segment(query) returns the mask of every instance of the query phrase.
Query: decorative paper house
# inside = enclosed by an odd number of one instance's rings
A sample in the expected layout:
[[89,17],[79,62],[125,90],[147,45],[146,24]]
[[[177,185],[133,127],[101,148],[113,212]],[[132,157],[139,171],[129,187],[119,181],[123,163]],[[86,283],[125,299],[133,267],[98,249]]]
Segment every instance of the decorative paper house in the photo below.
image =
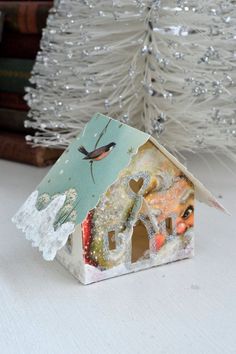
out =
[[84,284],[174,261],[193,256],[194,226],[194,208],[195,198],[219,209],[224,210],[208,190],[181,164],[162,146],[149,135],[103,115],[97,113],[86,126],[81,134],[71,144],[13,218],[18,228],[22,229],[34,247],[38,247],[46,260],[53,260],[55,256],[70,272]]

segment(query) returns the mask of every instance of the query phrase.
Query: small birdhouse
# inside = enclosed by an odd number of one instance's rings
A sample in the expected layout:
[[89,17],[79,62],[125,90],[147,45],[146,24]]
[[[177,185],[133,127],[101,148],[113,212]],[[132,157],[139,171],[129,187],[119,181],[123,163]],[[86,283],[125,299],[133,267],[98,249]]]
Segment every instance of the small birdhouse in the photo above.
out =
[[16,226],[24,231],[27,239],[32,241],[32,245],[39,248],[46,260],[52,260],[56,257],[75,277],[85,284],[120,275],[193,256],[194,242],[194,211],[195,199],[222,210],[223,208],[212,195],[186,168],[162,146],[149,135],[103,115],[97,113],[85,127],[81,133],[69,146],[13,218]]

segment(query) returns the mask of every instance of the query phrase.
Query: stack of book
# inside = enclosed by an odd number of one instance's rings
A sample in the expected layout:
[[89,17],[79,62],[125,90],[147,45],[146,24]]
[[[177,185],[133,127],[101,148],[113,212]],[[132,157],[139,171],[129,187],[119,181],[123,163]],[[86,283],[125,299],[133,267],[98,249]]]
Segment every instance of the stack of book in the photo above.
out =
[[30,85],[29,80],[39,46],[42,30],[46,25],[46,21],[49,9],[53,6],[53,1],[20,1],[9,1],[0,1],[0,158],[4,158],[20,162],[28,163],[39,166],[44,166],[53,162],[58,158],[62,151],[57,149],[52,149],[40,147],[32,148],[33,147],[25,142],[25,135],[35,133],[24,127],[24,122],[27,118],[27,113],[29,108],[24,100],[25,91],[25,87]]

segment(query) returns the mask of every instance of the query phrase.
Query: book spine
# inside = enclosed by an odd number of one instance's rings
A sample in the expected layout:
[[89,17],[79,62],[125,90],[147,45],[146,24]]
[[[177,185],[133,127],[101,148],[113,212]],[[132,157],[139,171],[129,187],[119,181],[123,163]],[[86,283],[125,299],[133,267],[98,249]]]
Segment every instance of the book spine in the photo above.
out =
[[24,86],[32,86],[29,81],[30,75],[34,62],[33,60],[20,59],[4,58],[0,58],[0,92],[11,92],[24,93]]
[[33,134],[34,130],[33,129],[29,129],[24,127],[24,122],[27,118],[27,112],[25,111],[12,110],[10,109],[0,108],[0,129],[10,131],[21,132],[27,134]]
[[3,12],[0,11],[0,44],[2,40],[3,25],[4,21],[4,17]]
[[23,163],[34,165],[40,167],[48,166],[54,163],[58,158],[62,154],[63,150],[46,148],[42,147],[33,147],[26,143],[24,135],[20,134],[11,133],[5,132],[0,131],[0,158]]
[[0,57],[8,57],[26,59],[35,59],[37,53],[40,48],[40,44],[41,34],[31,34],[11,33],[4,30],[2,37],[2,42],[0,42]]
[[10,2],[6,1],[0,1],[0,9],[5,15],[4,26],[5,30],[23,33],[30,33],[34,34],[41,33],[42,29],[46,26],[46,22],[49,10],[53,5],[53,1],[14,1]]
[[[39,0],[18,0],[18,2],[36,2]],[[52,2],[52,0],[40,0],[40,2]],[[5,2],[16,2],[16,0],[5,0]]]
[[1,108],[14,109],[12,110],[28,111],[29,109],[29,108],[27,104],[24,100],[23,98],[23,94],[14,93],[8,92],[1,92],[0,90],[0,106]]

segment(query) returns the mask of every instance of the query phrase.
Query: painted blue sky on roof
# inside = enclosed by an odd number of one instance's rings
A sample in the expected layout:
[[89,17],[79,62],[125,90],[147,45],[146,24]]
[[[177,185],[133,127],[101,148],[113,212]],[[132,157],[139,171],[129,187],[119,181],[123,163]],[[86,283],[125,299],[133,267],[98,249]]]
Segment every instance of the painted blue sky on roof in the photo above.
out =
[[[76,224],[81,223],[85,218],[88,212],[95,207],[100,197],[117,178],[120,171],[128,165],[132,156],[137,152],[138,148],[142,145],[149,139],[149,135],[124,124],[118,121],[97,113],[91,119],[77,138],[75,138],[39,185],[37,189],[40,195],[47,192],[51,197],[58,194],[62,194],[72,188],[76,190],[76,199],[74,203],[74,208],[76,211]],[[87,156],[78,150],[82,145],[89,154],[90,159],[83,159]],[[101,149],[96,152],[100,147]]]

